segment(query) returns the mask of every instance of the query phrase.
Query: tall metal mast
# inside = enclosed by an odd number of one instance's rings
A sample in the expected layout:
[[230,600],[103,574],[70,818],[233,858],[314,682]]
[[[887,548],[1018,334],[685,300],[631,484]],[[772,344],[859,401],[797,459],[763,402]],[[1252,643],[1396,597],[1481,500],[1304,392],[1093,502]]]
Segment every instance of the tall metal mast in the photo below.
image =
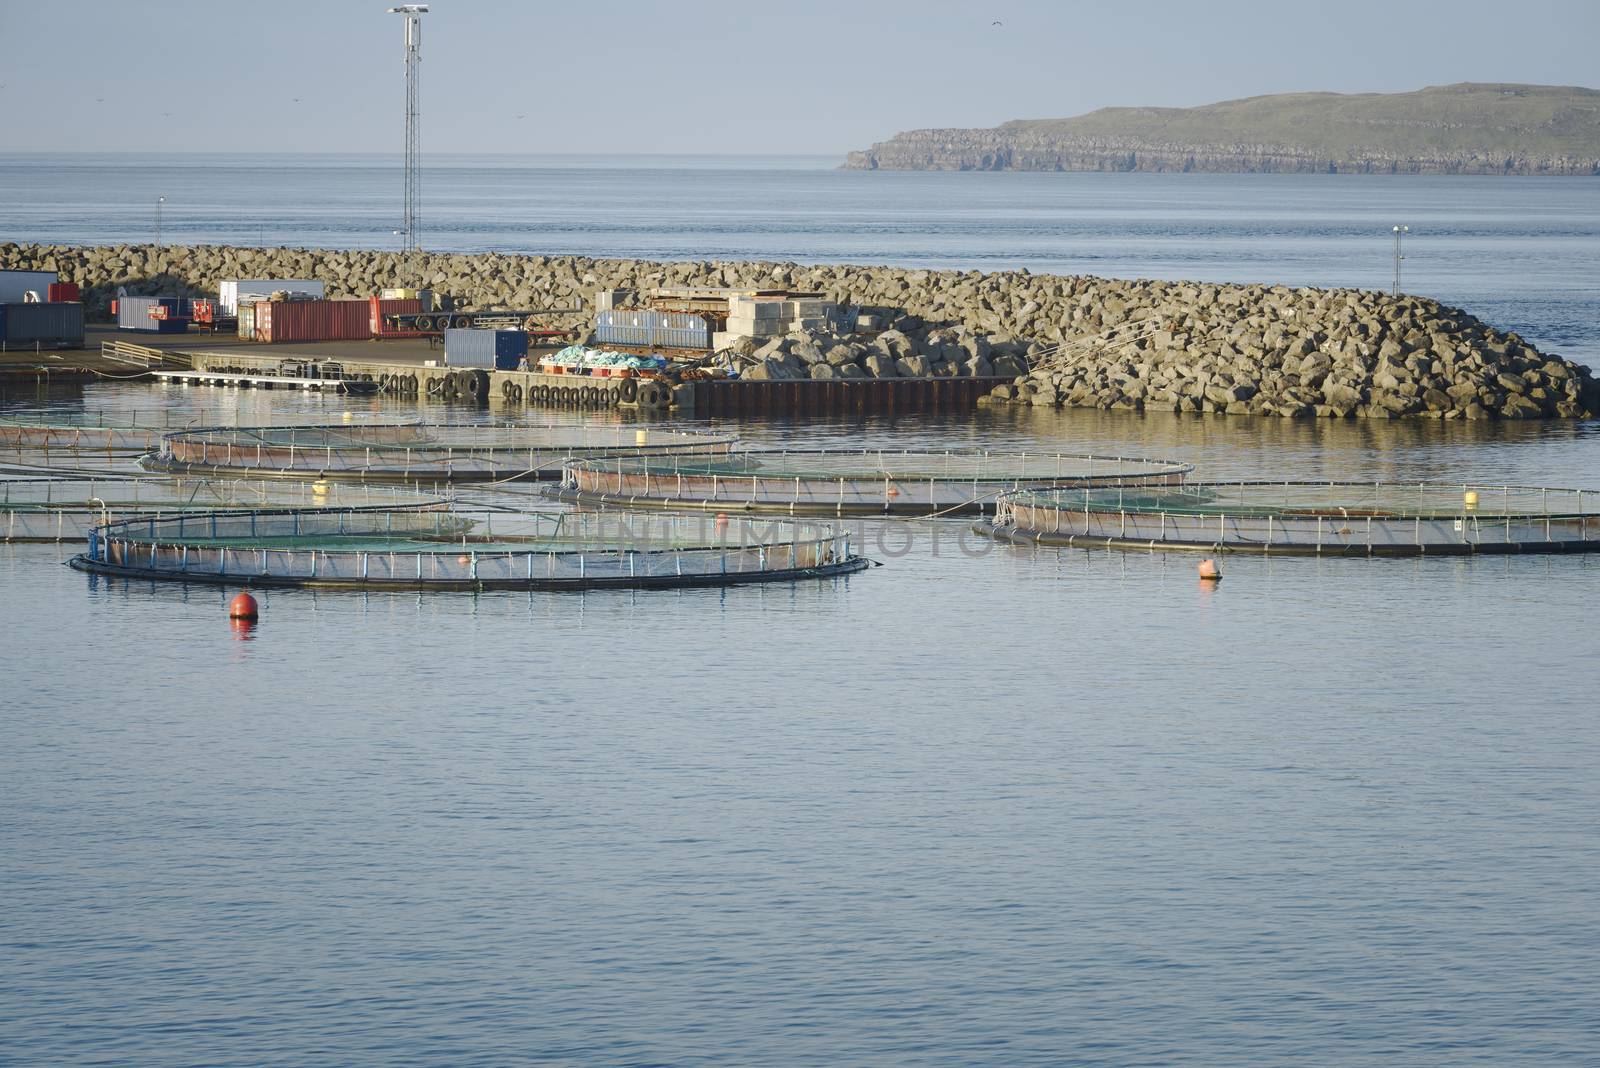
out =
[[408,251],[419,248],[420,204],[420,120],[419,95],[421,18],[429,9],[427,4],[406,4],[387,9],[389,13],[399,13],[405,17],[405,75],[406,79],[404,248]]
[[1401,224],[1393,226],[1394,242],[1394,270],[1392,288],[1392,294],[1398,296],[1401,292],[1401,265],[1404,258],[1402,248],[1403,236],[1409,232],[1409,226]]

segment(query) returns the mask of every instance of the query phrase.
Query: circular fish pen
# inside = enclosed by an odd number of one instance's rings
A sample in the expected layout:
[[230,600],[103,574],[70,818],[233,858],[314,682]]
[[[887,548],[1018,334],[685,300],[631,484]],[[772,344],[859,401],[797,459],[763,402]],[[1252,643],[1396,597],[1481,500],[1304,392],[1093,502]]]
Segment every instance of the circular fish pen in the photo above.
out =
[[716,456],[675,454],[574,460],[566,465],[555,497],[576,502],[684,510],[731,510],[818,515],[920,515],[991,510],[999,494],[1033,485],[1181,484],[1192,467],[1169,461],[1086,455],[1001,453],[985,451],[759,450]]
[[[179,431],[237,423],[242,413],[236,409],[203,410],[161,408],[145,410],[81,410],[77,411],[19,410],[0,413],[0,448],[44,451],[63,450],[146,453],[159,450],[163,436]],[[316,416],[274,416],[279,425],[326,423],[327,414]],[[371,419],[347,413],[347,418]]]
[[140,461],[148,469],[171,472],[352,480],[383,480],[428,483],[556,478],[565,462],[578,456],[636,454],[642,451],[726,452],[734,438],[693,431],[581,425],[501,426],[409,424],[380,426],[335,425],[302,427],[211,428],[165,434],[156,453]]
[[57,542],[86,540],[91,529],[110,522],[138,517],[144,519],[219,511],[271,511],[315,509],[375,510],[445,509],[450,503],[441,497],[390,486],[351,486],[327,482],[313,483],[248,480],[161,479],[132,477],[84,479],[56,478],[0,479],[0,542]]
[[992,521],[978,523],[976,528],[1004,540],[1052,545],[1324,555],[1423,555],[1600,551],[1600,491],[1440,483],[1232,482],[1176,486],[1029,490],[1003,495]]
[[472,515],[451,511],[318,510],[281,513],[218,513],[110,523],[92,530],[87,551],[70,562],[80,570],[119,576],[245,586],[379,588],[426,590],[661,588],[732,585],[829,577],[860,571],[868,562],[852,552],[848,532],[831,526],[785,520],[729,520],[724,518],[551,511]]

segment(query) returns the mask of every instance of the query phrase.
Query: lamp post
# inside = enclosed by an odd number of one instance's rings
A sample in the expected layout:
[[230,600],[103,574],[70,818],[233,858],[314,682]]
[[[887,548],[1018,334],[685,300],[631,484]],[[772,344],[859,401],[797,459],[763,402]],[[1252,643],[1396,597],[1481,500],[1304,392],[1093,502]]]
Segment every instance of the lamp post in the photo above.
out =
[[165,196],[157,196],[155,206],[155,243],[156,247],[162,247],[162,207],[165,201]]
[[1405,225],[1395,225],[1393,229],[1394,239],[1394,269],[1392,289],[1392,294],[1396,296],[1400,295],[1401,289],[1401,264],[1403,259],[1402,244],[1403,235],[1409,232],[1409,227]]

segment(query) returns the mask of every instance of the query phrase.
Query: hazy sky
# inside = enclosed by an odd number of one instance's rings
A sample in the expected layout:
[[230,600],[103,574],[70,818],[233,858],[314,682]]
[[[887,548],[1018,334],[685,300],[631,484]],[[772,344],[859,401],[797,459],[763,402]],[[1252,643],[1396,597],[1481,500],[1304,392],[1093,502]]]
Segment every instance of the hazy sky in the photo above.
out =
[[[1188,105],[1286,90],[1393,91],[1468,80],[1600,86],[1600,0],[1505,0],[1289,2],[956,2],[877,0],[774,5],[713,2],[438,0],[424,21],[423,140],[425,152],[843,153],[912,127],[992,125],[1011,118],[1062,117],[1110,105]],[[0,0],[0,151],[399,151],[402,123],[401,21],[383,0],[142,0]]]

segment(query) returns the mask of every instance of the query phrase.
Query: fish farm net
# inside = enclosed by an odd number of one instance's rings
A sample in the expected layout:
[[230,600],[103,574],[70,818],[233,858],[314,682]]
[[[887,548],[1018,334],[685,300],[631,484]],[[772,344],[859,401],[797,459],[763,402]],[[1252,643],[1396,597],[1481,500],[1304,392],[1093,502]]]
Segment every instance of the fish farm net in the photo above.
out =
[[174,472],[246,474],[277,477],[394,480],[425,482],[555,478],[566,461],[578,456],[636,454],[642,451],[726,452],[734,438],[692,431],[580,425],[494,426],[412,424],[400,426],[347,426],[220,428],[178,432],[163,436],[158,452],[142,461],[147,468]]
[[1600,491],[1532,487],[1434,483],[1234,482],[1161,487],[1134,487],[1031,490],[1003,495],[992,522],[979,524],[980,529],[1004,539],[1051,544],[1328,555],[1402,555],[1600,551]]
[[[235,409],[196,410],[192,409],[157,408],[140,410],[88,409],[73,411],[39,410],[16,410],[0,413],[0,448],[39,450],[79,450],[144,453],[159,450],[163,436],[181,430],[237,424],[242,413]],[[307,417],[279,416],[273,420],[281,426],[326,424],[326,413]]]
[[274,513],[213,513],[111,523],[91,532],[88,551],[71,561],[80,570],[133,577],[254,586],[382,587],[416,589],[535,589],[656,588],[739,584],[833,576],[862,570],[868,563],[852,552],[849,533],[837,527],[789,520],[731,520],[709,517],[572,512],[486,513],[345,510]]
[[449,502],[443,498],[398,487],[250,480],[115,478],[75,479],[59,478],[0,479],[0,540],[11,542],[85,541],[91,528],[117,520],[242,510],[266,511],[299,509],[392,510],[446,508]]
[[1087,455],[1009,453],[984,451],[762,450],[715,456],[674,454],[574,460],[566,465],[556,497],[574,501],[689,510],[731,509],[818,515],[912,514],[991,510],[1000,493],[1037,485],[1181,485],[1192,467],[1173,461]]

